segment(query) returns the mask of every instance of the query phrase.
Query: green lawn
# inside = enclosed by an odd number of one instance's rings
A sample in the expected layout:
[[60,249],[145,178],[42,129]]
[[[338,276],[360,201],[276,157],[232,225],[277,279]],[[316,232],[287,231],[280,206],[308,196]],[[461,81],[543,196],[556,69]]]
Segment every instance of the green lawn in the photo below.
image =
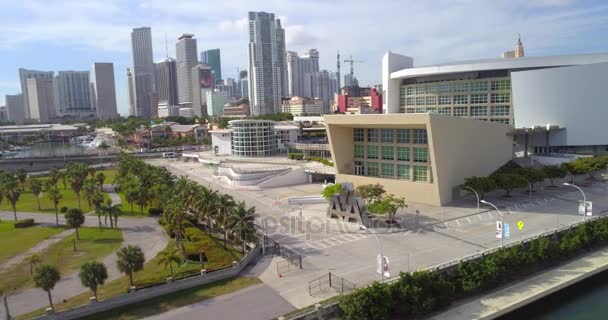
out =
[[[221,242],[213,239],[207,239],[207,241],[201,241],[197,245],[205,249],[209,261],[204,267],[210,270],[230,266],[234,260],[239,260],[241,256],[240,252],[229,249],[224,249]],[[134,279],[135,285],[139,287],[159,282],[165,281],[170,275],[170,269],[158,264],[159,258],[155,257],[144,265],[144,270],[134,273]],[[114,296],[127,293],[130,284],[128,276],[123,276],[110,282],[99,288],[98,294],[100,300],[106,299]],[[56,304],[56,310],[64,310],[88,303],[91,293],[87,292],[71,298],[65,302]],[[192,262],[186,262],[178,267],[174,265],[174,277],[177,278],[200,272],[201,267],[200,264]],[[38,316],[44,313],[44,308],[22,316],[25,318]],[[191,293],[186,296],[192,298],[200,293]],[[170,240],[168,246],[175,246],[174,240]],[[187,241],[186,245],[193,245]],[[186,298],[180,298],[178,302],[183,300]],[[198,300],[203,300],[199,296]],[[164,309],[159,309],[158,313]],[[214,292],[220,289],[214,289]]]
[[148,215],[148,211],[149,207],[144,205],[143,210],[143,214],[139,206],[137,203],[133,203],[133,210],[131,213],[131,208],[130,204],[126,201],[126,196],[122,193],[118,193],[119,196],[121,200],[121,206],[122,214],[123,216],[132,217],[147,217]]
[[66,229],[63,227],[43,227],[15,228],[13,222],[5,221],[0,222],[0,263],[26,251],[41,241],[46,239],[53,235],[61,232]]
[[115,178],[118,173],[118,170],[116,169],[108,169],[104,170],[96,171],[98,172],[103,172],[105,176],[104,184],[113,184]]
[[[72,272],[76,272],[84,262],[99,260],[117,250],[120,246],[122,242],[122,233],[119,229],[79,228],[80,236],[80,240],[76,240],[77,251],[74,252],[72,243],[75,235],[67,237],[54,244],[39,254],[43,264],[49,264],[58,267],[61,274],[65,276]],[[22,262],[10,270],[0,273],[0,291],[15,288],[24,288],[33,286],[30,275],[30,269],[28,263]]]
[[[26,191],[22,191],[16,207],[17,211],[26,212],[55,213],[53,205],[46,195],[44,191],[39,195],[40,203],[40,210],[38,210],[36,198],[27,188]],[[59,189],[63,196],[63,198],[59,204],[58,208],[65,206],[69,208],[77,208],[78,204],[77,197],[74,191],[70,189],[64,189],[60,182]],[[85,199],[83,191],[81,194],[81,208],[84,212],[88,212],[92,210]],[[0,205],[0,210],[11,211],[12,213],[12,208],[6,197]],[[109,196],[104,192],[104,198],[109,198]]]

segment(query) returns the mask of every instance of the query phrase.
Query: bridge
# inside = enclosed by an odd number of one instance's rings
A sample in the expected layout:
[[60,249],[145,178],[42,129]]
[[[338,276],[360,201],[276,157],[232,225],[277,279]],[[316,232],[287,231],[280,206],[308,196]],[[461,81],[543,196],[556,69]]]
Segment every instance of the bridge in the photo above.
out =
[[[14,172],[21,168],[27,170],[28,172],[39,171],[46,171],[55,168],[64,168],[68,162],[81,162],[90,165],[110,163],[116,162],[116,158],[118,157],[118,153],[114,154],[98,155],[93,154],[89,155],[74,155],[62,157],[41,157],[19,158],[4,159],[0,160],[0,170]],[[162,152],[146,152],[144,153],[131,153],[131,155],[141,158],[157,158],[162,157]]]

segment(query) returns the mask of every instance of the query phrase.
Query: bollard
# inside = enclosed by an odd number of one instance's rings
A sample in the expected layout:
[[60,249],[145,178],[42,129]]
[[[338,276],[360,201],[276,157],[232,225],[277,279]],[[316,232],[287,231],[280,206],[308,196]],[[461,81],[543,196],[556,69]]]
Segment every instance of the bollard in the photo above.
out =
[[131,286],[131,288],[130,286],[128,292],[131,293],[136,291],[136,287],[135,286]]
[[205,275],[207,272],[207,270],[205,269],[201,269],[200,272],[201,275]]
[[97,300],[95,296],[91,297],[89,297],[89,303],[92,304],[96,302],[97,302]]
[[45,309],[45,313],[48,315],[50,315],[54,314],[54,310],[51,308],[49,307]]

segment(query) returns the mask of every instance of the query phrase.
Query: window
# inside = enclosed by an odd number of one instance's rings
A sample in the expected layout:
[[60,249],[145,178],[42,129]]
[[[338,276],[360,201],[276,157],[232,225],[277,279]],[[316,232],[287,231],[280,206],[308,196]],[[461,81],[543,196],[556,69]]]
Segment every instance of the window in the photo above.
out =
[[492,119],[489,121],[499,123],[508,124],[510,123],[509,119]]
[[378,129],[367,129],[367,141],[370,142],[378,142]]
[[427,113],[437,113],[437,108],[435,107],[427,107],[426,110]]
[[426,101],[426,98],[424,97],[417,97],[416,100],[416,105],[425,105]]
[[483,106],[472,106],[474,107],[470,107],[470,115],[474,117],[487,116],[487,107]]
[[426,113],[426,108],[415,108],[415,113]]
[[437,96],[428,96],[427,99],[426,104],[429,105],[436,105],[437,103]]
[[453,84],[453,92],[468,92],[469,90],[469,83],[467,82],[459,82]]
[[406,111],[406,113],[416,113],[416,108],[407,108]]
[[422,181],[426,182],[427,180],[428,171],[428,167],[424,166],[414,166],[414,181]]
[[354,147],[354,157],[357,158],[364,158],[364,146],[362,145],[355,144]]
[[509,116],[509,106],[492,106],[491,109],[491,116]]
[[397,143],[408,143],[410,142],[409,135],[409,129],[397,129]]
[[416,103],[414,103],[415,101],[413,97],[408,97],[406,101],[406,105],[408,106],[412,106]]
[[393,143],[394,139],[394,134],[393,129],[382,129],[382,142]]
[[488,100],[487,94],[472,94],[471,97],[471,104],[485,104],[489,101]]
[[400,87],[400,97],[399,102],[400,100],[400,106],[404,106],[406,102],[405,91],[405,87]]
[[450,96],[439,96],[439,105],[448,105],[452,104],[452,97]]
[[374,162],[367,162],[367,171],[366,169],[367,176],[372,176],[377,177],[378,175],[378,163]]
[[402,161],[410,161],[410,148],[408,147],[397,147],[397,160]]
[[414,155],[414,162],[427,162],[428,160],[428,149],[426,148],[415,148],[413,149]]
[[475,81],[471,83],[471,91],[474,92],[479,92],[488,91],[488,82],[486,81]]
[[426,94],[426,86],[419,86],[417,87],[416,88],[416,94],[418,95],[422,95]]
[[436,94],[438,91],[438,87],[435,85],[427,85],[427,94]]
[[397,164],[397,178],[403,180],[410,180],[410,165]]
[[390,163],[382,163],[381,166],[381,176],[385,178],[394,178],[394,164]]
[[367,148],[367,158],[370,159],[377,159],[378,157],[378,146],[372,145],[368,145]]
[[393,146],[383,146],[381,147],[382,153],[382,159],[385,160],[393,160],[394,158],[394,150]]
[[415,88],[413,87],[407,87],[406,90],[406,95],[411,96],[409,95],[414,95],[415,91]]
[[492,93],[491,96],[491,103],[509,103],[510,101],[510,94],[508,93]]
[[468,116],[468,107],[454,107],[454,116],[464,117]]
[[460,105],[467,104],[468,102],[468,96],[466,95],[454,95],[454,104],[456,105]]
[[450,107],[441,107],[437,109],[439,114],[447,115],[451,115],[452,113],[452,108]]
[[426,144],[428,143],[427,136],[427,130],[425,129],[413,129],[413,143],[416,144]]
[[438,93],[450,93],[451,91],[451,84],[448,83],[438,84]]
[[493,91],[497,91],[510,90],[510,80],[506,79],[502,79],[504,80],[492,80],[491,83],[491,90]]
[[357,142],[363,142],[364,140],[364,129],[360,128],[354,128],[354,141]]

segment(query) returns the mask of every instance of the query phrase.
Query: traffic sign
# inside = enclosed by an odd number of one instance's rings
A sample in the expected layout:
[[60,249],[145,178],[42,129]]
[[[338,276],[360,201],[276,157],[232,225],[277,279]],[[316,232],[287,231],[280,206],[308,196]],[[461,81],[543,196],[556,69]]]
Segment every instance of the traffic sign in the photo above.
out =
[[518,221],[517,224],[519,230],[522,231],[524,228],[524,222],[522,221]]
[[496,238],[497,238],[501,239],[503,235],[503,225],[501,221],[496,221]]
[[[586,204],[586,208],[585,207],[585,203],[584,205],[583,201],[579,201],[579,205],[578,212],[580,215],[584,215],[586,213],[587,216],[592,216],[592,203],[591,201],[587,201]],[[586,210],[585,212],[585,208]]]
[[510,227],[508,223],[504,223],[504,235],[505,239],[510,239]]
[[[387,278],[390,278],[390,263],[388,257],[386,256],[382,257],[385,259],[382,259],[380,254],[378,254],[377,257],[377,273],[382,274]],[[381,262],[384,260],[384,263]],[[382,268],[383,263],[384,265]],[[385,269],[382,271],[380,270]]]

